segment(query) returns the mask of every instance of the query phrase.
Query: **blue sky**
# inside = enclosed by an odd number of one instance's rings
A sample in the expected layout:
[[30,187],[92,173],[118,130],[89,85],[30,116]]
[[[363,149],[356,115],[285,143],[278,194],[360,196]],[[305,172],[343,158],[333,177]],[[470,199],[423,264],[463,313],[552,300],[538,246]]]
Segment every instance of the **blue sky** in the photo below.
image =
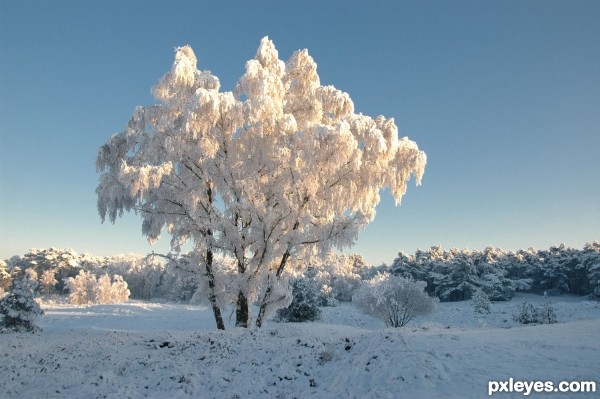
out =
[[100,255],[168,250],[168,238],[150,248],[141,234],[141,220],[129,214],[114,225],[99,222],[94,191],[98,180],[94,165],[96,149],[125,126],[135,106],[153,104],[150,89],[171,66],[174,47],[190,43],[197,55],[200,69],[210,70],[220,78],[224,90],[231,90],[244,71],[245,61],[253,57],[262,36],[270,36],[284,61],[297,49],[307,48],[316,61],[321,81],[349,93],[358,112],[395,118],[401,134],[417,142],[429,157],[422,187],[411,185],[400,207],[394,207],[390,194],[384,194],[375,221],[362,233],[352,251],[362,253],[371,263],[390,262],[401,249],[407,253],[437,244],[478,249],[491,245],[513,250],[529,247],[544,248],[561,242],[577,247],[600,237],[600,1],[305,1],[212,2],[180,1],[0,1],[0,260],[36,247],[67,247]]

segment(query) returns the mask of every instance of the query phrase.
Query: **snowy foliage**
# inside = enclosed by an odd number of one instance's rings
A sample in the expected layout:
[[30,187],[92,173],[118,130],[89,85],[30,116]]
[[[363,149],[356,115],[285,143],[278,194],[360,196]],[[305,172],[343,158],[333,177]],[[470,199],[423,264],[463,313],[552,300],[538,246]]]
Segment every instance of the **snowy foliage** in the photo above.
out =
[[474,292],[472,298],[472,302],[475,313],[482,314],[489,314],[491,311],[491,303],[486,293],[479,289]]
[[96,277],[90,273],[83,270],[80,270],[79,274],[75,277],[68,278],[65,283],[67,288],[70,293],[68,298],[70,303],[80,305],[91,304],[95,303],[97,282]]
[[95,304],[120,303],[125,302],[129,299],[130,293],[125,282],[121,276],[115,275],[111,278],[108,274],[104,274],[98,279],[91,273],[81,270],[75,278],[71,277],[67,279],[66,284],[69,291],[69,302],[80,305]]
[[298,279],[293,282],[292,294],[293,298],[291,303],[287,308],[279,309],[276,317],[278,320],[290,322],[299,322],[314,321],[319,319],[321,315],[321,312],[318,306],[318,294],[314,282],[308,279]]
[[234,258],[241,283],[237,306],[248,306],[243,292],[262,291],[257,325],[261,324],[274,289],[286,269],[298,267],[317,254],[323,255],[332,247],[341,248],[352,244],[360,230],[373,220],[382,189],[388,188],[399,204],[412,175],[420,183],[426,161],[425,154],[408,138],[400,139],[393,119],[356,114],[350,96],[332,86],[321,86],[316,64],[306,50],[296,51],[286,63],[280,59],[272,41],[265,37],[261,42],[254,59],[247,61],[245,74],[238,81],[235,92],[221,92],[219,78],[206,71],[197,70],[197,58],[189,46],[177,48],[173,65],[152,91],[159,104],[136,108],[126,130],[114,135],[99,149],[96,164],[100,177],[97,189],[99,216],[113,222],[127,210],[141,214],[143,234],[151,241],[158,240],[164,228],[171,234],[171,248],[178,253],[185,242],[192,242],[195,254],[202,254],[200,263],[211,282],[215,279],[212,258],[217,253]]
[[381,274],[365,282],[355,294],[353,300],[357,307],[366,313],[382,320],[390,327],[402,327],[416,317],[433,312],[437,306],[437,300],[429,296],[424,290],[426,283],[387,274]]
[[[166,263],[160,256],[131,254],[106,257],[96,256],[88,253],[79,255],[71,249],[64,249],[51,248],[47,249],[32,249],[24,255],[12,257],[8,263],[9,268],[17,267],[23,270],[31,270],[37,272],[41,289],[48,294],[54,293],[61,294],[67,289],[65,283],[69,277],[76,277],[82,269],[92,274],[98,279],[105,274],[122,276],[128,284],[128,288],[131,292],[131,297],[136,299],[167,298],[175,281],[174,276],[169,274],[166,269]],[[10,286],[10,280],[8,272],[4,276],[3,269],[0,263],[0,288]]]
[[357,254],[348,255],[344,255],[331,252],[323,260],[317,259],[313,260],[305,274],[306,277],[312,279],[318,291],[319,301],[319,306],[336,306],[338,302],[350,302],[354,293],[360,286],[363,279],[362,274],[368,266],[362,256]]
[[35,324],[35,319],[43,313],[39,305],[35,300],[35,289],[38,284],[32,273],[24,272],[14,278],[12,289],[9,293],[0,299],[0,326],[8,330],[21,331],[34,331],[38,329]]
[[54,272],[57,282],[54,288],[60,293],[64,288],[63,281],[68,278],[77,275],[81,267],[79,257],[76,252],[71,249],[60,249],[52,247],[47,249],[32,249],[23,256],[16,256],[10,259],[9,264],[12,267],[17,267],[23,270],[34,270],[41,277],[45,271],[50,270]]
[[[176,282],[176,276],[168,272],[165,260],[158,256],[151,254],[146,256],[133,254],[119,255],[103,259],[103,264],[99,267],[86,267],[87,270],[92,272],[98,276],[103,274],[120,275],[127,283],[131,294],[131,298],[140,299],[163,298],[170,298],[173,291],[173,286]],[[189,297],[183,299],[189,301]]]

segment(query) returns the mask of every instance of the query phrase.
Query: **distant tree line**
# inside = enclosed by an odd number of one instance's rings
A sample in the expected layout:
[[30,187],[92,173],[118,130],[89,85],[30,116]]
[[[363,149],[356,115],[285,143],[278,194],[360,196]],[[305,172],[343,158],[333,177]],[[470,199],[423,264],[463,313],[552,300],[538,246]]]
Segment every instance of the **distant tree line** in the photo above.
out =
[[466,249],[456,249],[444,250],[439,246],[435,246],[425,251],[418,251],[413,255],[407,255],[401,252],[391,265],[379,268],[392,274],[427,282],[426,291],[444,301],[458,301],[470,299],[476,290],[480,289],[488,295],[491,300],[509,300],[516,291],[524,291],[541,293],[546,292],[551,295],[567,293],[600,297],[600,243],[594,242],[583,245],[583,249],[574,249],[561,244],[545,250],[530,249],[506,252],[498,248],[488,247],[481,251],[474,251]]
[[[49,295],[56,294],[60,295],[73,293],[75,287],[86,285],[97,280],[100,289],[106,280],[106,275],[111,276],[114,282],[119,286],[121,280],[125,281],[130,292],[130,297],[136,299],[167,298],[180,299],[181,291],[181,283],[176,275],[167,271],[167,263],[162,258],[151,255],[140,255],[134,254],[103,257],[86,254],[78,254],[70,249],[47,248],[49,249],[33,249],[21,256],[15,256],[4,262],[0,260],[0,291],[8,291],[14,279],[26,272],[32,273],[39,281],[38,292]],[[89,288],[90,294],[97,287]],[[94,302],[92,299],[82,302]]]
[[[386,273],[427,283],[424,291],[442,301],[458,301],[470,299],[477,290],[482,290],[492,301],[509,300],[518,291],[557,294],[568,293],[600,297],[600,243],[592,241],[579,250],[561,244],[545,250],[526,249],[514,252],[492,247],[479,251],[452,248],[447,250],[434,246],[425,251],[419,250],[410,256],[401,251],[391,265],[371,266],[359,254],[345,255],[332,253],[322,259],[307,266],[303,273],[290,274],[291,284],[296,280],[306,280],[300,285],[312,291],[319,306],[334,306],[341,301],[349,302],[364,282],[382,273]],[[84,271],[99,280],[103,275],[120,276],[125,281],[133,299],[161,298],[185,302],[201,296],[206,289],[206,279],[196,265],[185,254],[179,257],[158,255],[120,255],[109,257],[100,257],[88,254],[79,255],[71,249],[31,249],[24,256],[16,256],[6,261],[0,261],[0,293],[9,292],[14,277],[27,271],[38,278],[38,292],[49,294],[70,294],[68,283]],[[218,296],[226,296],[227,292],[217,292]],[[229,277],[225,276],[218,277],[225,280]],[[225,258],[220,263],[227,263]]]

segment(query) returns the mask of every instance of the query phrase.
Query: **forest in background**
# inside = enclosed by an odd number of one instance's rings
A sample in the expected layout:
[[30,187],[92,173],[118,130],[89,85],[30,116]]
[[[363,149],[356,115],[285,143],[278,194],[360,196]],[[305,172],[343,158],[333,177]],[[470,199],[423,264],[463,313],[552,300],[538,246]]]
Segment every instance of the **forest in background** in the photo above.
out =
[[[600,298],[600,242],[586,243],[582,249],[575,249],[561,244],[542,250],[529,249],[512,252],[489,246],[482,251],[452,248],[448,250],[436,246],[410,254],[400,252],[391,265],[370,266],[359,254],[347,255],[332,253],[317,263],[308,264],[302,271],[290,276],[291,280],[307,279],[317,295],[322,306],[333,306],[339,301],[349,302],[363,280],[367,280],[382,272],[427,282],[425,290],[442,301],[457,301],[468,300],[479,288],[495,301],[510,300],[516,291],[544,293],[551,295],[569,293]],[[70,249],[49,248],[45,249],[33,249],[21,256],[15,256],[5,261],[0,261],[0,293],[8,291],[15,276],[28,270],[38,276],[40,293],[51,295],[63,295],[69,293],[68,279],[75,278],[83,271],[99,279],[105,275],[122,277],[130,291],[130,298],[145,300],[158,298],[188,303],[202,287],[202,266],[192,264],[189,257],[153,254],[145,255],[132,254],[101,257],[88,254],[80,255]]]

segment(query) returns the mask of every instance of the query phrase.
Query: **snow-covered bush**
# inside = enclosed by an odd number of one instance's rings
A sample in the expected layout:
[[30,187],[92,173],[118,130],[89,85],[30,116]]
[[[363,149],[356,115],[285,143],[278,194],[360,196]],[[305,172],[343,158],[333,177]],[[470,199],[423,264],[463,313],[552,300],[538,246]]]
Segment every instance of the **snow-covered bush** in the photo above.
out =
[[66,284],[70,293],[68,298],[71,303],[80,305],[91,304],[96,304],[119,303],[125,302],[129,299],[130,293],[126,283],[121,276],[115,275],[111,278],[107,273],[98,279],[91,273],[81,270],[79,274],[74,278],[68,278]]
[[544,324],[552,324],[557,322],[556,310],[550,303],[546,292],[544,292],[544,302],[541,307],[537,309],[537,314],[538,322]]
[[287,308],[279,309],[276,317],[278,320],[290,322],[301,322],[318,320],[322,314],[318,306],[318,296],[314,282],[307,279],[298,279],[293,282],[292,294],[293,298],[291,303]]
[[557,322],[556,312],[554,307],[550,304],[546,291],[544,294],[544,303],[539,308],[535,308],[533,305],[525,301],[524,300],[513,317],[514,321],[524,324],[552,324]]
[[388,274],[380,274],[365,282],[357,291],[352,300],[360,310],[385,322],[387,326],[396,327],[402,327],[415,317],[433,312],[437,307],[437,299],[429,296],[424,290],[427,283]]
[[5,296],[0,299],[0,316],[1,314],[0,325],[5,329],[17,331],[34,331],[38,329],[35,324],[35,319],[43,313],[39,305],[35,300],[35,289],[37,286],[37,281],[33,278],[31,273],[23,273],[20,277],[16,277],[13,281],[12,290]]
[[537,319],[536,310],[534,306],[530,303],[524,300],[523,300],[520,306],[517,311],[513,316],[513,320],[520,323],[524,324],[528,324],[537,323]]
[[489,314],[491,311],[491,303],[487,294],[479,289],[475,291],[472,297],[472,303],[474,311],[479,314]]

